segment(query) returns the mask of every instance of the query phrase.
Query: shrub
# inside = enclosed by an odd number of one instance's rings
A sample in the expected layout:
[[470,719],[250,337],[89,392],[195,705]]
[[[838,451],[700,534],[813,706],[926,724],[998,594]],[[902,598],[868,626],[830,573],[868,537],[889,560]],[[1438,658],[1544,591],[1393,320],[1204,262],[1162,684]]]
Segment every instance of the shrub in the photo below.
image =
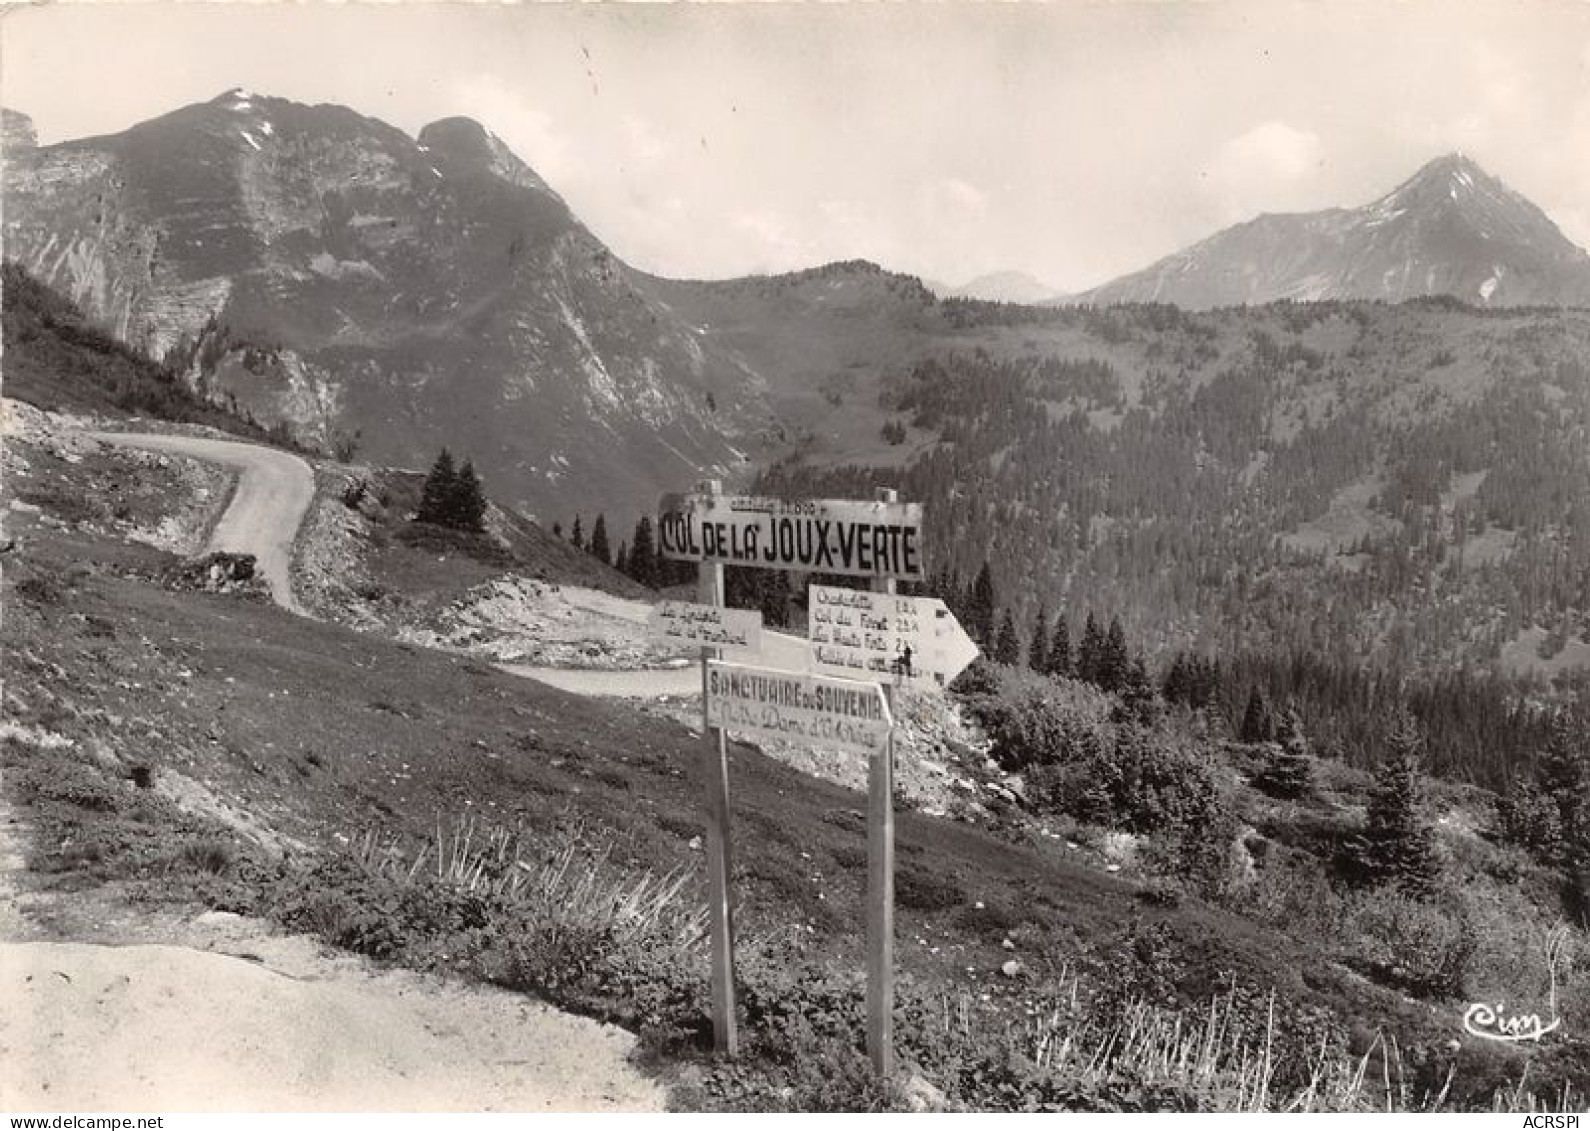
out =
[[1498,831],[1505,842],[1522,848],[1538,861],[1550,865],[1558,860],[1562,843],[1562,828],[1560,810],[1555,800],[1530,783],[1516,783],[1495,805]]
[[1110,723],[1110,699],[1095,688],[1070,680],[1052,680],[1021,669],[1008,669],[1002,676],[996,695],[980,704],[979,712],[992,738],[991,756],[1006,770],[1017,771],[1036,766],[1069,764],[1092,757],[1110,742],[1114,731]]
[[1347,962],[1374,980],[1415,996],[1436,999],[1461,998],[1466,990],[1470,963],[1477,947],[1477,933],[1463,906],[1455,901],[1422,900],[1392,889],[1381,889],[1363,894],[1348,903],[1342,929],[1348,950]]

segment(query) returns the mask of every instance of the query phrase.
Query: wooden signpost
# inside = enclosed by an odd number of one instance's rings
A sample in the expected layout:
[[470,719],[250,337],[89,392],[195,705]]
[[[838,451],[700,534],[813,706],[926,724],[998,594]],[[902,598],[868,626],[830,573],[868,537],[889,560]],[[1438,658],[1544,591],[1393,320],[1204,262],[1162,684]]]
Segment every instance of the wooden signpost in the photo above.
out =
[[[707,694],[710,663],[717,657],[717,648],[703,644],[701,651],[703,710],[703,762],[707,787],[707,834],[705,842],[709,885],[709,923],[714,1036],[715,1049],[733,1057],[738,1051],[734,974],[732,908],[729,888],[732,869],[727,743],[724,731],[711,725]],[[698,570],[698,603],[718,608],[724,606],[724,585],[722,564],[703,562]],[[704,497],[716,498],[720,487],[716,480],[701,484]]]
[[[737,1049],[729,879],[731,873],[726,729],[798,739],[868,755],[867,1047],[876,1074],[886,1079],[893,1073],[894,729],[892,683],[930,686],[951,680],[978,652],[941,602],[895,597],[896,580],[924,577],[921,506],[901,503],[892,489],[873,502],[723,496],[716,481],[702,484],[694,495],[670,495],[661,500],[658,519],[658,549],[665,559],[699,562],[698,604],[666,603],[653,615],[653,631],[660,638],[701,645],[714,1036],[717,1049],[732,1055]],[[718,650],[754,656],[760,642],[760,615],[753,632],[745,614],[723,608],[723,564],[872,578],[872,593],[812,586],[814,671],[799,673],[723,662]],[[871,623],[856,637],[863,608]],[[839,610],[858,625],[840,623]],[[815,614],[825,608],[836,615],[826,619]]]
[[[891,729],[884,750],[869,762],[867,839],[868,883],[866,948],[867,958],[867,1052],[878,1079],[887,1081],[893,1076],[894,1056],[893,1031],[894,981],[893,975],[895,846],[894,825],[894,741]],[[894,597],[897,583],[893,577],[877,577],[873,583],[873,591],[885,599]],[[879,490],[880,502],[894,504],[898,494],[892,489]],[[892,689],[885,686],[885,693],[892,709]]]

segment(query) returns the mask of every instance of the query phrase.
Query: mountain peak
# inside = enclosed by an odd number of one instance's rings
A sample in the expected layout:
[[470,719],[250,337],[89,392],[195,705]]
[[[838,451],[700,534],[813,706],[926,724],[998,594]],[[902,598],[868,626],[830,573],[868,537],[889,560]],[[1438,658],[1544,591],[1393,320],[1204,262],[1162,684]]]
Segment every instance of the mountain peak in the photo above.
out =
[[1374,299],[1390,301],[1443,294],[1488,305],[1580,305],[1590,299],[1590,256],[1570,242],[1542,210],[1463,153],[1454,151],[1433,158],[1390,192],[1364,206],[1290,215],[1267,215],[1216,234],[1145,269],[1087,293],[1088,302],[1157,301],[1199,307],[1261,303],[1281,299]]
[[1462,152],[1454,151],[1430,160],[1390,195],[1394,197],[1409,191],[1424,188],[1446,192],[1456,189],[1459,194],[1464,190],[1474,190],[1481,187],[1493,191],[1507,191],[1505,185]]
[[508,181],[533,190],[562,203],[556,193],[498,137],[477,121],[465,116],[455,116],[434,121],[422,128],[417,136],[417,143],[439,162],[457,172],[490,172]]

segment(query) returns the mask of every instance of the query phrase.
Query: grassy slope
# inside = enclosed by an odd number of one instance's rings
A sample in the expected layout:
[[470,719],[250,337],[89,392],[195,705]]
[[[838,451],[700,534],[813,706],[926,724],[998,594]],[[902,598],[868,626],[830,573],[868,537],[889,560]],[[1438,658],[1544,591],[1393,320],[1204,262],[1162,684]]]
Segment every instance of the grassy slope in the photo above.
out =
[[[92,772],[88,752],[107,748],[152,774],[195,778],[283,834],[329,851],[371,825],[419,837],[464,812],[537,830],[597,830],[624,863],[654,869],[698,866],[689,841],[701,832],[694,776],[701,745],[675,724],[628,706],[578,699],[469,661],[387,643],[250,602],[161,590],[140,579],[163,565],[154,551],[64,534],[40,533],[23,564],[7,572],[5,644],[11,667],[7,706],[18,721],[66,735],[77,747],[48,757],[76,774]],[[1415,1040],[1436,1018],[1331,966],[1321,953],[1193,900],[1171,907],[1147,898],[1139,886],[1064,860],[1065,850],[1010,842],[982,829],[904,813],[899,821],[899,965],[908,981],[947,992],[982,991],[1018,1010],[1027,985],[1069,969],[1106,976],[1130,957],[1145,930],[1172,941],[1184,966],[1178,987],[1191,1002],[1213,992],[1224,971],[1301,1000],[1323,1001],[1364,1026],[1390,1024]],[[864,867],[863,798],[738,747],[731,754],[741,928],[753,936],[806,928],[805,951],[859,970]],[[77,849],[65,849],[59,834],[36,838],[32,866],[64,884],[167,876],[181,832],[155,824],[132,835],[104,830],[105,848],[84,854],[80,844],[119,819],[95,809],[78,813]],[[998,977],[1007,935],[1019,941],[1026,972],[1018,982]],[[9,741],[4,760],[24,776],[38,772],[37,751]],[[144,794],[121,781],[116,803],[131,806]],[[249,901],[228,887],[222,905]]]

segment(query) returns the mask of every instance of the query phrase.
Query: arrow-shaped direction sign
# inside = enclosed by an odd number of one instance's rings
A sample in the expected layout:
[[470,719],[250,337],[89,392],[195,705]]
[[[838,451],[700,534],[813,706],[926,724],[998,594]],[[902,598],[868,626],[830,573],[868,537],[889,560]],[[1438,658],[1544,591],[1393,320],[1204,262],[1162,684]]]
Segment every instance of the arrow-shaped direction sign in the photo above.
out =
[[857,679],[878,679],[920,688],[947,685],[978,656],[980,651],[945,604],[937,598],[903,597],[880,593],[814,585],[809,587],[809,629],[813,671]]
[[885,694],[877,683],[732,664],[708,660],[706,699],[708,723],[735,732],[762,734],[816,746],[872,754],[884,750],[893,722]]
[[762,614],[755,610],[746,610],[676,601],[665,601],[652,609],[648,623],[652,639],[685,647],[712,647],[737,656],[754,657],[761,652]]

